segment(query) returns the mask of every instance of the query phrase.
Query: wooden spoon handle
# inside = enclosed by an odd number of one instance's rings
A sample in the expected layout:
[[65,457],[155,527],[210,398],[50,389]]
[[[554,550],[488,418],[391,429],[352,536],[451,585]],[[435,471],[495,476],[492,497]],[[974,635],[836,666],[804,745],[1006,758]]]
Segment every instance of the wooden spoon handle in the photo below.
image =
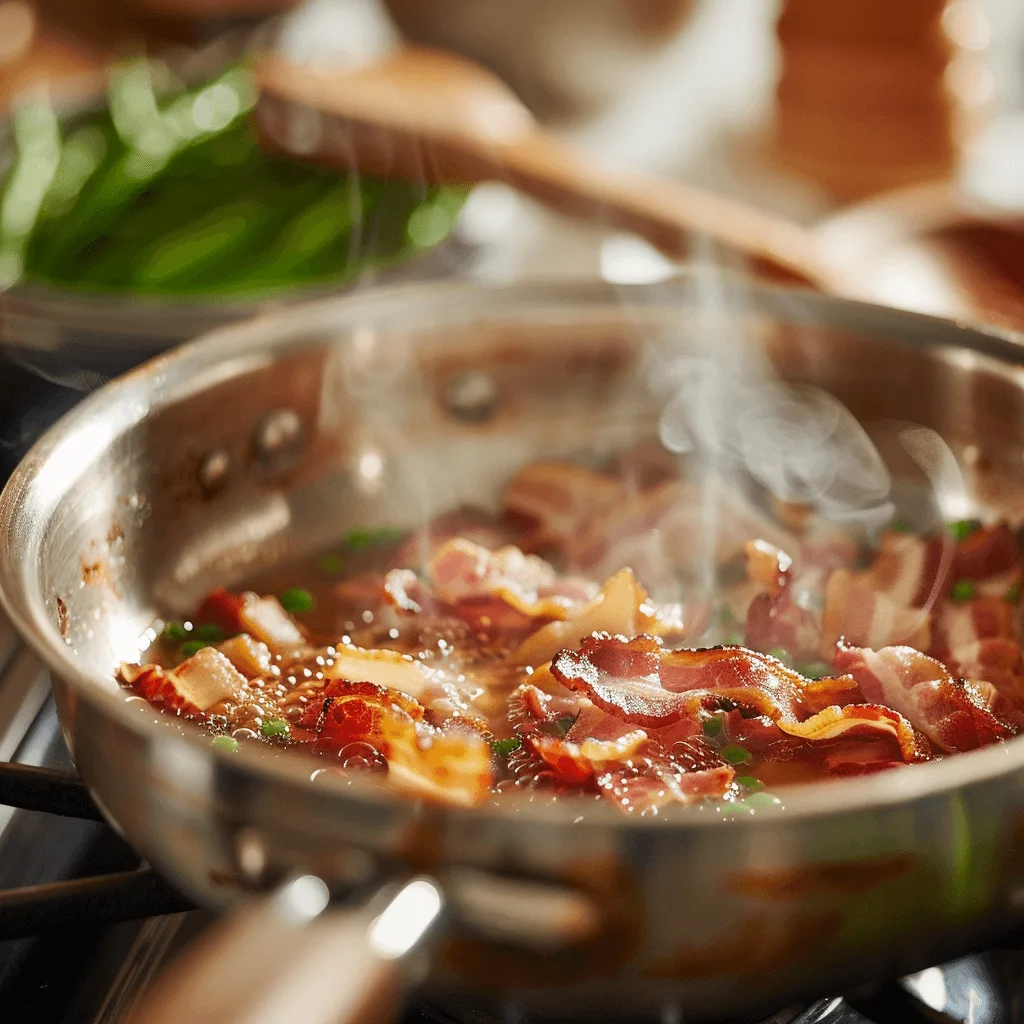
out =
[[687,255],[693,233],[703,234],[754,260],[761,268],[778,277],[820,287],[823,282],[811,234],[799,226],[708,192],[674,181],[603,170],[546,134],[536,133],[524,140],[499,147],[506,179],[518,189],[559,210],[598,219],[644,237],[659,250],[675,258]]

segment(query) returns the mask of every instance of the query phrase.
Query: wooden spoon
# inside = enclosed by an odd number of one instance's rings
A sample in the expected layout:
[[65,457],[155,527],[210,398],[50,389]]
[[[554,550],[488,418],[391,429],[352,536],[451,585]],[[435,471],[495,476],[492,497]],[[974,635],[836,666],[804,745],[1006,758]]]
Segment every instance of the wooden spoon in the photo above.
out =
[[704,234],[751,258],[756,268],[773,276],[828,288],[812,236],[802,228],[741,204],[676,182],[609,171],[542,130],[510,88],[479,65],[443,51],[408,47],[375,64],[351,70],[296,65],[275,54],[261,58],[257,70],[260,95],[256,116],[263,144],[291,155],[357,169],[372,175],[444,183],[472,183],[499,179],[562,212],[592,217],[642,236],[674,259],[686,253],[692,233]]

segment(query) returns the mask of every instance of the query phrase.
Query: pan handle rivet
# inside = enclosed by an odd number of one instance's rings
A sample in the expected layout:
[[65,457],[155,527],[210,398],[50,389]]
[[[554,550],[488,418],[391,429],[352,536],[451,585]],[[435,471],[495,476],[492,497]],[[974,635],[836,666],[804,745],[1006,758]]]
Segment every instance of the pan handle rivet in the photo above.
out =
[[230,459],[227,453],[222,449],[214,449],[207,453],[201,460],[198,471],[199,484],[207,494],[211,495],[221,490],[225,484],[230,472]]
[[255,436],[255,450],[260,461],[269,469],[281,469],[293,463],[299,456],[303,442],[303,433],[301,420],[293,410],[281,409],[268,414],[258,425]]
[[481,423],[491,419],[497,411],[499,395],[497,383],[491,375],[478,371],[471,371],[460,374],[451,380],[446,390],[444,401],[449,415],[458,420],[469,423]]

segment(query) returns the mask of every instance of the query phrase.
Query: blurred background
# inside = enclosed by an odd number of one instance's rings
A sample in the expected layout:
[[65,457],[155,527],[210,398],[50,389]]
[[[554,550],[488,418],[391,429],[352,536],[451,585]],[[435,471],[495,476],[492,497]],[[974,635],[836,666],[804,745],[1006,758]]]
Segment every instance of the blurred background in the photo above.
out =
[[276,49],[295,65],[348,69],[368,65],[410,43],[443,48],[478,62],[508,84],[542,126],[576,147],[587,163],[689,182],[813,230],[842,261],[846,294],[1014,329],[1024,324],[1024,10],[1018,0],[713,0],[82,0],[0,0],[0,169],[0,337],[10,360],[79,390],[177,340],[262,306],[383,280],[459,275],[498,280],[527,274],[599,274],[620,281],[649,280],[671,273],[673,261],[636,237],[544,207],[500,183],[436,185],[409,171],[385,177],[321,165],[262,147],[252,129],[252,54]]

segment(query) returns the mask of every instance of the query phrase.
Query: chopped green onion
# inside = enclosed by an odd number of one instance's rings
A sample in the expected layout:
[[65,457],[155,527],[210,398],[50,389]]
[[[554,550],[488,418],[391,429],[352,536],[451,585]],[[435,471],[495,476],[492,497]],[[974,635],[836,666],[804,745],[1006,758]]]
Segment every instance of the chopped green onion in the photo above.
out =
[[211,741],[211,746],[215,749],[231,752],[237,751],[239,747],[239,741],[232,737],[228,736],[217,736]]
[[716,715],[702,722],[702,730],[704,735],[708,737],[716,736],[722,733],[723,725],[722,720],[720,716]]
[[306,613],[312,611],[315,607],[315,599],[309,591],[301,588],[290,588],[280,595],[281,604],[289,614]]
[[964,539],[981,527],[977,520],[958,520],[948,524],[948,529],[954,538],[959,541]]
[[974,597],[975,591],[975,587],[973,582],[969,580],[959,580],[953,585],[951,593],[951,597],[953,601],[960,602],[969,601]]
[[723,640],[723,644],[727,646],[742,646],[744,642],[745,638],[742,634],[734,632],[730,634]]
[[209,641],[199,640],[189,640],[181,645],[179,650],[180,656],[184,659],[191,658],[201,650],[212,645]]
[[268,719],[263,722],[260,727],[261,734],[266,738],[285,737],[289,734],[290,729],[289,724],[285,719]]
[[790,662],[790,653],[786,650],[780,647],[769,649],[768,655],[788,665]]
[[317,563],[318,569],[322,572],[329,575],[337,575],[344,571],[345,564],[345,560],[343,555],[336,553],[330,553],[321,557]]
[[492,749],[497,756],[505,758],[521,746],[521,740],[519,735],[499,740],[492,743]]
[[763,783],[755,777],[751,776],[737,776],[734,780],[736,784],[744,786],[751,789],[759,789],[763,787]]
[[166,640],[177,643],[181,642],[187,639],[190,634],[182,622],[171,621],[166,623],[163,630],[163,636]]
[[830,675],[832,671],[832,667],[826,663],[818,661],[809,663],[804,666],[800,669],[800,673],[807,678],[814,679],[819,679]]
[[405,531],[392,527],[384,527],[370,529],[353,529],[345,535],[344,541],[347,546],[355,550],[364,550],[374,546],[398,543],[405,535]]
[[1013,584],[1008,590],[1005,596],[1005,600],[1011,603],[1017,603],[1020,599],[1021,593],[1020,584]]
[[891,523],[890,529],[895,532],[900,533],[907,533],[911,532],[911,528],[909,524],[904,521],[896,520]]
[[194,627],[189,636],[192,639],[212,643],[221,642],[227,638],[225,631],[219,626],[212,623],[206,624]]
[[740,746],[731,744],[721,748],[721,756],[728,762],[734,765],[741,764],[749,760],[751,756],[749,751]]

